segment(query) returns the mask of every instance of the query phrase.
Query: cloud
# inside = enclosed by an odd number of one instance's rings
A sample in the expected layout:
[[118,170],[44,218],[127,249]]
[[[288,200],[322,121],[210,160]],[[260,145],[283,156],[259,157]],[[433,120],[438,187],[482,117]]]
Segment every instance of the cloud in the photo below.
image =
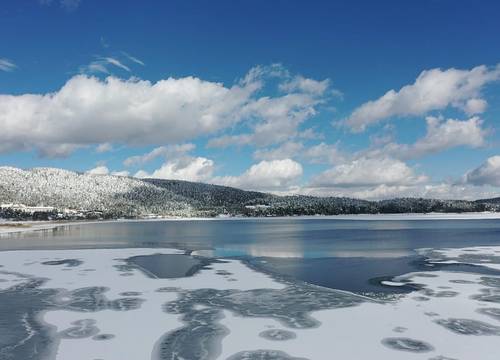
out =
[[406,157],[418,157],[426,154],[439,152],[451,148],[461,146],[467,146],[472,148],[476,148],[484,146],[486,142],[485,138],[488,132],[482,128],[482,120],[478,117],[473,117],[466,121],[462,121],[451,119],[444,121],[442,119],[434,117],[427,117],[427,132],[425,136],[410,147],[408,151],[414,154]]
[[440,117],[434,117],[430,116],[426,118],[427,126],[426,135],[418,140],[413,144],[400,144],[388,141],[380,147],[361,152],[360,156],[389,156],[401,159],[413,159],[441,152],[448,149],[463,146],[473,148],[478,148],[486,145],[486,138],[489,132],[482,127],[483,122],[480,118],[476,116],[466,120],[444,119]]
[[113,171],[111,172],[107,166],[103,165],[99,165],[94,168],[87,171],[84,173],[91,175],[105,175],[122,176],[126,177],[130,175],[128,171]]
[[151,173],[141,170],[137,172],[134,176],[140,178],[149,178],[170,179],[191,181],[198,182],[205,182],[212,178],[213,173],[215,166],[212,160],[202,157],[184,157],[165,162],[160,168]]
[[460,181],[452,180],[446,181],[430,182],[427,176],[416,173],[415,169],[400,160],[387,157],[371,158],[365,157],[355,158],[332,168],[312,178],[310,182],[303,187],[299,189],[299,193],[307,195],[324,196],[341,196],[375,200],[405,197],[448,199],[462,199],[471,200],[498,196],[498,186],[500,186],[500,156],[495,156],[490,158],[483,164],[477,168],[466,173]]
[[251,70],[245,78],[229,88],[221,83],[206,81],[194,77],[170,78],[153,83],[135,78],[125,80],[112,76],[102,79],[84,74],[73,76],[59,91],[43,94],[0,95],[0,151],[35,149],[48,156],[51,151],[43,151],[44,147],[56,149],[63,143],[66,149],[106,143],[133,145],[171,144],[213,134],[234,126],[243,121],[256,122],[253,134],[240,134],[237,138],[248,136],[247,141],[261,145],[284,141],[291,135],[297,133],[297,125],[316,113],[315,107],[321,100],[306,94],[293,93],[275,97],[257,97],[257,91],[261,89],[264,79],[257,76],[261,71]]
[[297,135],[298,139],[313,140],[320,140],[325,138],[324,134],[320,132],[318,132],[313,128],[308,128],[304,130],[301,130]]
[[154,149],[148,153],[141,155],[129,157],[123,161],[123,165],[128,166],[143,165],[159,157],[169,158],[170,157],[177,158],[195,149],[195,145],[190,143],[185,143],[187,144],[161,146]]
[[177,79],[171,78],[153,83],[141,80],[123,80],[111,76],[104,80],[83,75],[78,75],[70,79],[59,91],[42,95],[0,95],[0,142],[3,148],[13,150],[18,149],[37,148],[40,152],[50,144],[65,144],[66,148],[90,144],[100,144],[108,142],[139,145],[167,142],[177,143],[187,139],[214,132],[234,124],[241,118],[240,110],[249,101],[250,93],[249,89],[240,87],[226,88],[222,84],[209,82],[191,77]]
[[487,185],[495,186],[500,187],[500,155],[496,155],[489,158],[482,164],[478,167],[470,171],[464,176],[465,182],[471,184],[480,186]]
[[[463,129],[469,126],[470,140],[468,144],[472,146],[484,146],[484,138],[475,131],[479,119],[473,118],[465,121],[435,119],[429,120],[431,130],[428,135],[412,145],[397,145],[401,148],[391,147],[391,152],[384,148],[380,151],[370,151],[360,152],[356,154],[346,155],[342,163],[312,178],[310,182],[298,190],[300,194],[323,196],[342,196],[375,200],[399,197],[416,197],[446,199],[464,199],[471,200],[498,196],[498,186],[500,186],[500,156],[493,156],[480,166],[466,173],[461,180],[454,180],[431,182],[426,175],[417,173],[415,169],[402,162],[401,158],[415,157],[415,153],[410,156],[406,153],[411,149],[415,152],[430,153],[438,150],[431,139],[435,136],[444,140],[440,148],[454,146],[458,143],[463,144],[463,140],[457,140],[454,144],[446,139],[455,137],[460,138]],[[401,151],[400,159],[388,156],[392,152],[396,154]],[[462,129],[456,133],[455,127]]]
[[131,69],[121,61],[115,58],[111,57],[99,57],[98,59],[93,61],[89,64],[85,66],[80,67],[80,73],[96,74],[101,73],[106,74],[110,74],[111,72],[108,67],[110,65],[126,71],[131,73]]
[[10,72],[16,69],[18,67],[13,62],[8,59],[4,58],[0,58],[0,71]]
[[289,71],[282,66],[284,65],[277,63],[265,66],[261,65],[253,66],[249,71],[240,81],[240,85],[256,84],[257,87],[262,87],[264,79],[270,79],[277,78],[284,79],[290,78]]
[[288,93],[294,91],[304,92],[321,96],[326,92],[329,87],[330,83],[330,79],[327,79],[320,81],[303,77],[299,75],[292,79],[279,85],[279,89],[284,92]]
[[330,83],[329,79],[319,81],[298,76],[292,78],[286,69],[279,65],[275,64],[268,67],[257,67],[251,70],[241,82],[243,84],[253,83],[261,87],[265,78],[276,78],[281,82],[277,85],[284,95],[275,97],[263,96],[247,104],[242,110],[242,116],[248,120],[245,125],[250,129],[236,135],[225,135],[211,139],[208,143],[208,147],[218,147],[239,146],[252,144],[261,147],[279,144],[294,138],[299,138],[303,136],[317,136],[311,128],[301,133],[299,126],[309,119],[317,114],[317,107],[328,100],[327,92]]
[[274,98],[264,97],[258,99],[246,105],[242,110],[242,114],[245,118],[258,120],[251,125],[251,133],[246,133],[230,136],[227,135],[209,140],[208,147],[225,147],[235,145],[239,146],[243,145],[252,144],[258,146],[268,146],[274,144],[278,144],[300,135],[298,128],[304,121],[317,114],[316,108],[323,100],[307,94],[302,94],[292,93],[283,96]]
[[470,115],[483,113],[486,110],[487,106],[487,102],[483,99],[482,99],[473,98],[468,100],[465,104],[463,109],[466,113]]
[[293,93],[277,98],[261,98],[246,107],[245,111],[262,120],[253,126],[252,142],[258,146],[265,146],[281,142],[298,135],[298,126],[311,117],[317,114],[316,107],[322,100],[310,95]]
[[210,139],[207,143],[207,148],[225,148],[231,146],[241,146],[248,145],[252,143],[253,139],[252,135],[248,134],[244,134],[240,135],[224,135],[216,138]]
[[262,160],[274,160],[290,158],[303,160],[309,163],[318,164],[328,164],[332,165],[347,161],[348,155],[341,151],[338,144],[327,144],[323,142],[307,147],[301,142],[288,141],[276,147],[271,148],[257,149],[253,154],[255,159]]
[[339,149],[339,144],[327,144],[323,142],[319,144],[315,145],[308,148],[302,153],[302,157],[308,161],[312,163],[319,164],[328,164],[332,165],[347,161],[348,155]]
[[413,84],[405,86],[398,91],[391,90],[377,100],[367,102],[356,109],[343,123],[355,131],[362,131],[369,126],[394,116],[415,116],[422,115],[430,111],[444,109],[450,106],[464,110],[470,115],[484,111],[487,104],[485,100],[480,97],[481,90],[487,84],[500,79],[500,64],[492,68],[482,65],[469,70],[461,70],[452,68],[447,70],[435,69],[423,71]]
[[281,159],[294,158],[299,155],[299,154],[304,148],[304,144],[297,142],[286,142],[275,148],[259,149],[254,152],[254,158],[260,160],[277,160]]
[[141,178],[151,178],[170,179],[203,182],[209,181],[212,177],[215,169],[215,165],[213,161],[204,157],[196,157],[188,154],[195,149],[195,145],[190,143],[185,144],[179,144],[163,146],[158,147],[147,153],[142,155],[129,157],[124,162],[124,166],[141,166],[158,158],[164,158],[165,160],[161,167],[153,171],[152,173],[142,170],[137,171],[134,176]]
[[473,200],[483,198],[490,198],[498,195],[498,190],[494,188],[480,187],[465,184],[457,184],[442,182],[427,184],[427,183],[411,185],[387,185],[383,184],[375,186],[371,186],[350,188],[311,188],[307,187],[300,190],[301,194],[320,196],[336,196],[357,198],[362,199],[377,200],[399,198],[403,197],[424,198],[447,199],[458,199]]
[[[48,143],[42,143],[44,144],[39,144],[38,148],[38,152],[41,157],[52,158],[65,158],[71,155],[75,151],[82,148],[85,148],[86,146],[77,144],[59,143],[54,144]],[[28,150],[29,146],[24,144],[25,148],[21,147],[22,150]],[[9,149],[10,152],[13,149]]]
[[101,73],[108,74],[110,73],[106,65],[107,63],[106,61],[100,60],[96,60],[87,65],[80,68],[80,72],[83,73],[87,73],[94,74]]
[[217,184],[241,188],[251,190],[257,190],[266,191],[281,190],[294,184],[302,176],[303,172],[302,165],[292,159],[283,159],[281,160],[273,160],[269,161],[265,160],[253,165],[242,174],[238,176],[226,176],[213,178],[210,182]]
[[129,72],[131,71],[129,67],[125,65],[120,61],[117,59],[110,57],[105,57],[104,60],[108,63]]
[[122,54],[126,57],[131,61],[135,63],[140,65],[145,66],[145,63],[141,60],[136,57],[133,56],[127,53],[122,51]]
[[103,166],[98,166],[94,168],[87,171],[86,174],[95,175],[107,175],[110,173],[108,168],[106,166],[102,165]]
[[99,153],[105,153],[110,151],[114,149],[113,148],[112,144],[108,143],[101,143],[103,144],[99,144],[96,148],[96,152]]
[[331,187],[357,187],[383,185],[410,185],[423,182],[427,180],[427,176],[415,174],[414,170],[405,163],[399,160],[385,157],[387,158],[361,158],[342,164],[336,166],[318,175],[311,180],[310,187],[326,188]]

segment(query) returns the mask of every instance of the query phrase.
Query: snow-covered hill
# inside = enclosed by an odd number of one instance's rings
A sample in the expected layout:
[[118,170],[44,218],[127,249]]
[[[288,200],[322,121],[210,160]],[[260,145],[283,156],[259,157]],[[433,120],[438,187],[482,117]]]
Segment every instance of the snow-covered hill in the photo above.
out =
[[48,168],[35,168],[28,171],[10,167],[0,167],[0,203],[20,203],[31,206],[40,205],[52,206],[62,209],[66,208],[105,211],[110,211],[125,214],[141,214],[154,213],[184,215],[189,215],[193,210],[188,201],[166,189],[154,185],[138,179],[107,175],[97,175],[83,174],[60,169]]
[[174,180],[142,179],[108,175],[93,175],[52,168],[36,168],[29,170],[23,170],[11,167],[0,167],[0,204],[15,203],[30,206],[51,206],[61,210],[65,208],[104,212],[108,217],[131,216],[141,216],[150,214],[182,216],[213,216],[221,214],[256,216],[275,215],[283,216],[290,215],[381,213],[464,212],[471,211],[500,210],[500,203],[494,199],[477,201],[422,199],[409,198],[386,200],[377,202],[347,198],[327,197],[323,198],[307,196],[280,196],[214,185]]

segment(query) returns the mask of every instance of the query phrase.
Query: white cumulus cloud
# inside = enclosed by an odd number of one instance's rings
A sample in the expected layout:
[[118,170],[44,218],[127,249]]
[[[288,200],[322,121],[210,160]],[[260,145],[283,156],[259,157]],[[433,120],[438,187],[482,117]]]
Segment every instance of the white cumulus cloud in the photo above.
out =
[[132,145],[172,144],[212,134],[231,127],[244,120],[255,124],[253,134],[246,135],[251,143],[268,144],[283,140],[288,136],[297,132],[297,125],[316,113],[315,106],[322,101],[315,96],[303,93],[291,93],[275,97],[257,96],[257,92],[263,85],[262,70],[251,70],[243,80],[228,88],[221,83],[206,81],[194,77],[170,78],[154,82],[133,78],[126,80],[111,76],[104,79],[81,74],[73,77],[58,91],[42,94],[0,95],[0,152],[34,149],[47,156],[65,155],[79,147],[106,143]]
[[280,80],[278,87],[285,95],[275,97],[263,96],[249,103],[242,108],[242,117],[248,120],[245,125],[249,129],[234,135],[223,135],[210,140],[208,144],[209,147],[221,147],[249,145],[255,145],[259,147],[264,147],[282,143],[292,139],[316,135],[311,128],[300,132],[299,127],[307,120],[316,115],[318,106],[326,102],[330,98],[328,94],[330,79],[320,81],[299,76],[293,77],[282,67],[276,64],[268,67],[257,67],[251,70],[241,83],[245,84],[249,83],[262,84],[263,79],[271,77]]
[[378,200],[405,197],[447,199],[458,199],[473,200],[483,198],[490,198],[498,195],[498,191],[490,187],[481,187],[465,184],[456,184],[444,182],[426,183],[410,185],[387,185],[383,184],[375,186],[356,187],[320,188],[310,188],[308,187],[301,189],[301,193],[309,195],[324,196],[340,196],[357,198],[362,199]]
[[464,110],[470,115],[484,111],[487,104],[485,100],[480,97],[482,88],[487,84],[500,79],[500,64],[493,68],[482,65],[468,70],[464,70],[451,68],[446,70],[434,69],[423,71],[413,84],[402,87],[399,91],[391,90],[377,100],[367,102],[359,107],[345,120],[345,124],[355,131],[362,131],[368,126],[394,116],[401,116],[422,115],[430,111],[444,109],[450,106]]
[[171,78],[154,83],[140,80],[123,80],[109,76],[106,80],[80,75],[72,78],[58,92],[41,95],[30,94],[22,95],[0,95],[0,142],[5,150],[34,148],[41,150],[49,145],[57,153],[57,145],[76,146],[114,142],[129,144],[145,144],[163,142],[176,142],[219,130],[239,120],[238,112],[247,101],[249,96],[248,89],[240,88],[225,88],[221,83],[213,83],[190,77],[178,79]]
[[333,144],[329,144],[322,142],[308,148],[302,153],[302,157],[312,163],[319,164],[328,164],[332,165],[340,163],[346,161],[349,156],[340,149],[338,143]]
[[360,152],[360,156],[388,156],[403,159],[413,159],[422,157],[427,155],[434,154],[453,148],[462,146],[472,148],[484,147],[487,143],[486,138],[489,131],[483,128],[483,122],[480,118],[476,116],[467,120],[445,119],[438,117],[428,116],[426,119],[427,125],[426,135],[412,144],[399,144],[394,142],[388,141],[380,147],[377,147]]
[[296,183],[303,174],[303,170],[301,164],[291,159],[282,159],[280,160],[273,160],[269,161],[265,160],[253,165],[242,174],[238,176],[226,176],[213,178],[210,182],[217,184],[241,188],[251,190],[261,190],[265,191],[282,190]]
[[195,149],[195,145],[190,143],[184,144],[176,144],[164,146],[157,147],[148,153],[142,155],[138,155],[130,157],[124,160],[124,165],[127,166],[143,165],[159,157],[170,158],[178,158],[191,151]]
[[399,160],[385,157],[387,158],[361,158],[342,164],[336,166],[318,175],[311,180],[310,187],[356,187],[380,185],[409,185],[426,181],[427,177],[423,175],[417,175],[414,170],[405,163]]
[[317,114],[316,107],[323,102],[323,99],[306,93],[292,93],[279,97],[272,98],[268,97],[262,97],[246,105],[242,110],[243,117],[254,121],[249,125],[251,132],[234,135],[225,135],[213,139],[209,141],[209,147],[225,147],[234,145],[238,146],[251,144],[258,146],[267,146],[284,142],[290,139],[301,135],[298,129],[301,124],[308,119]]
[[86,173],[92,175],[108,175],[110,172],[108,168],[106,167],[107,166],[101,165],[87,171]]
[[214,171],[214,163],[212,160],[202,157],[183,157],[181,158],[165,162],[160,168],[155,170],[151,173],[141,170],[136,173],[134,177],[143,178],[150,178],[167,179],[182,180],[198,182],[205,182],[211,179]]
[[496,155],[489,158],[482,164],[478,167],[470,171],[464,176],[467,183],[475,185],[488,185],[500,187],[500,155]]
[[482,120],[478,117],[473,117],[465,121],[450,119],[443,121],[442,119],[434,117],[427,117],[427,133],[425,137],[419,140],[410,147],[409,151],[414,153],[414,158],[429,153],[436,153],[451,148],[461,146],[467,146],[473,148],[477,148],[485,145],[486,139],[487,131],[482,128]]
[[487,103],[484,99],[472,98],[467,101],[464,106],[464,111],[468,114],[470,115],[483,113],[486,109],[487,107]]

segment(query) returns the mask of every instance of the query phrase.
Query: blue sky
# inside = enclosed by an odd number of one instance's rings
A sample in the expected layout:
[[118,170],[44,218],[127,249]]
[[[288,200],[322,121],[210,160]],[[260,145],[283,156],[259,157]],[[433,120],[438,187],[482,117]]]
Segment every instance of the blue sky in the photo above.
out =
[[498,127],[500,112],[500,27],[496,14],[500,13],[499,2],[445,1],[404,2],[400,1],[251,1],[178,1],[6,0],[0,11],[0,165],[25,168],[48,166],[93,173],[186,179],[281,193],[296,193],[382,198],[397,196],[417,196],[451,198],[476,198],[500,195],[500,157]]

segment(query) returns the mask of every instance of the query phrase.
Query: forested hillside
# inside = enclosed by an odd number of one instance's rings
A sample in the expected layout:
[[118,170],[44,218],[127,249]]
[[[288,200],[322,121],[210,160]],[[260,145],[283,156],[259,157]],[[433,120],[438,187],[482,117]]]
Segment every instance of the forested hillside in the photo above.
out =
[[446,212],[498,211],[500,207],[500,198],[473,201],[406,198],[378,201],[370,201],[340,197],[281,196],[215,185],[174,180],[144,179],[106,175],[92,175],[51,168],[39,168],[25,170],[9,167],[0,167],[0,204],[4,204],[0,216],[5,217],[16,217],[21,210],[12,210],[7,204],[22,204],[28,206],[48,206],[56,208],[47,216],[63,218],[70,216],[77,211],[85,216],[115,218],[120,217],[165,216],[178,216],[191,217],[196,216],[211,217],[221,215],[240,216],[272,216],[349,214],[370,213],[411,213]]

